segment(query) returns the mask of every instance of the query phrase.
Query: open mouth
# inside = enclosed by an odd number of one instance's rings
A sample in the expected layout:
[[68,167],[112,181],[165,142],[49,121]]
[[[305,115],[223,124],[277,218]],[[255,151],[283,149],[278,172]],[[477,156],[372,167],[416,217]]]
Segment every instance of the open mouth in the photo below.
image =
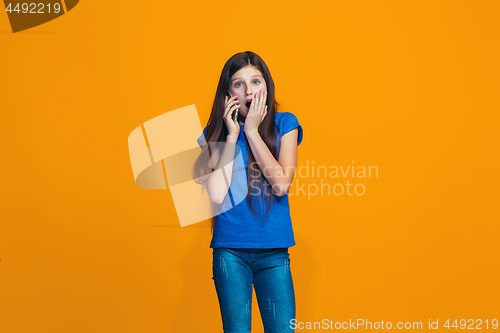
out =
[[248,100],[245,105],[247,105],[245,106],[249,109],[251,105],[252,100]]

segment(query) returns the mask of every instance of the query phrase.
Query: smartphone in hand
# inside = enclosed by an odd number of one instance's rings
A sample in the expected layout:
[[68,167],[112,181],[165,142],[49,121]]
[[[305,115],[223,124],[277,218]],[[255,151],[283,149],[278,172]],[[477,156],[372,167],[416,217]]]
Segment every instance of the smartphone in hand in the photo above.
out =
[[[239,109],[237,108],[235,112],[235,116],[234,119],[237,123],[238,121],[238,113]],[[228,93],[230,97],[234,97],[233,96],[229,90],[228,89]]]

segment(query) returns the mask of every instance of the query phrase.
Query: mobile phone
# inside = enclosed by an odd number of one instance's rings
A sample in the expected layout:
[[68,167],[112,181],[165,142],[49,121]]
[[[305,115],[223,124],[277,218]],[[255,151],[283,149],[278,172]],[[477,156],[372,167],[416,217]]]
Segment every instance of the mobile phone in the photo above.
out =
[[[235,117],[234,119],[237,123],[238,121],[238,113],[239,109],[237,108],[235,112]],[[228,93],[230,97],[234,97],[233,96],[228,89]]]

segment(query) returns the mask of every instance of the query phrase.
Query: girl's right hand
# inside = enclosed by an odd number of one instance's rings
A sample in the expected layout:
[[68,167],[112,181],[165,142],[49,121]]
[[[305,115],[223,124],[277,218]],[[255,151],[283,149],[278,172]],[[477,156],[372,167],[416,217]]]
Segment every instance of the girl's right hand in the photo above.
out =
[[238,122],[234,120],[234,116],[235,110],[241,107],[238,103],[237,96],[234,96],[228,99],[229,96],[225,96],[225,110],[223,116],[226,126],[228,129],[228,135],[232,135],[238,138],[240,130],[240,126]]

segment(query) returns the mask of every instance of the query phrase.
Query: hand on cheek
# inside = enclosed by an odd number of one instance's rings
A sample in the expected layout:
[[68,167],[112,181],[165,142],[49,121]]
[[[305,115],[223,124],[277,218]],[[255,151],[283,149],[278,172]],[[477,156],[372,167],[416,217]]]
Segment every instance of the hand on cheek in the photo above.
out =
[[266,103],[267,97],[267,92],[259,91],[255,96],[255,97],[252,101],[250,108],[246,117],[244,128],[244,132],[247,133],[254,132],[258,132],[259,125],[267,114],[267,107]]

